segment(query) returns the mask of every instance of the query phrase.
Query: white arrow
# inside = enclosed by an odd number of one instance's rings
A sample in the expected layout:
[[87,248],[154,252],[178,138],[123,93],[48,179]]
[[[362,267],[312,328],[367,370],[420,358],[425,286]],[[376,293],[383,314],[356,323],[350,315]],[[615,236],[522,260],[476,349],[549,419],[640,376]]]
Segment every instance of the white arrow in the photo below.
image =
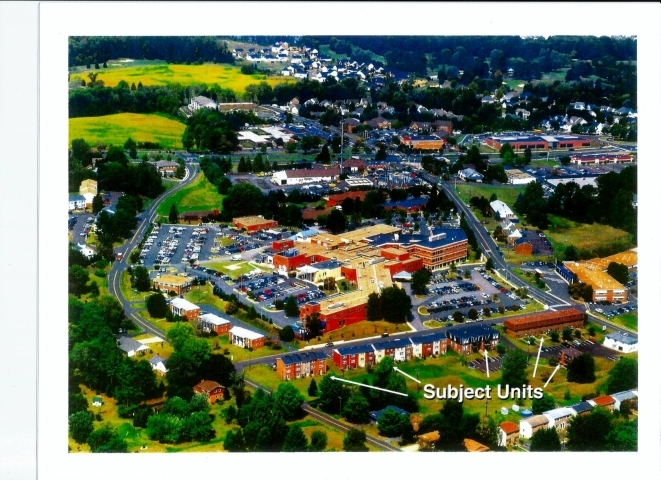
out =
[[343,382],[373,389],[395,394],[402,396],[408,396],[407,394],[386,389],[369,385],[359,383],[339,378],[332,376],[331,379],[334,380]]
[[535,377],[538,364],[541,352],[543,342],[544,338],[542,336],[540,339],[540,343],[537,357],[533,374],[533,378]]
[[484,351],[484,352],[486,368],[486,374],[489,379],[489,367],[488,363],[489,359],[488,357],[488,353],[486,349],[486,347]]
[[546,382],[543,388],[547,388],[546,387],[560,367],[560,364],[558,364],[547,381]]
[[411,379],[419,384],[422,383],[417,379],[415,378],[403,371],[396,367],[393,367],[394,370],[402,374]]

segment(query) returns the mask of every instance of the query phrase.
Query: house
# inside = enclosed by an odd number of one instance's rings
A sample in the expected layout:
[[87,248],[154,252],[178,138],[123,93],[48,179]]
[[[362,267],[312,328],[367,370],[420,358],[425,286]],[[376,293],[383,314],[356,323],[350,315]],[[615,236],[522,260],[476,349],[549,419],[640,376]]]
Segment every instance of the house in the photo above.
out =
[[410,130],[418,132],[419,131],[430,131],[432,127],[432,126],[431,122],[422,122],[412,121],[409,127]]
[[170,305],[170,309],[173,315],[178,315],[184,318],[188,321],[198,318],[200,314],[200,307],[183,298],[177,297],[171,300]]
[[117,338],[117,345],[128,357],[132,357],[138,355],[144,355],[149,351],[149,347],[137,341],[130,337],[126,336],[121,336]]
[[370,366],[375,365],[376,361],[375,354],[375,348],[371,345],[356,345],[358,346],[341,347],[333,350],[333,362],[342,370],[348,369],[363,368]]
[[604,395],[587,401],[595,407],[600,407],[606,409],[612,413],[614,411],[616,402],[612,396],[608,395]]
[[278,222],[274,220],[265,219],[261,216],[248,216],[242,217],[233,218],[232,225],[236,228],[241,230],[245,230],[249,233],[276,228],[278,227]]
[[212,100],[206,97],[202,96],[196,96],[191,99],[188,108],[193,112],[201,108],[206,108],[214,110],[218,109],[217,108],[217,104]]
[[557,430],[564,430],[568,426],[571,419],[575,414],[571,408],[565,407],[560,407],[542,413],[549,419],[549,428],[554,428]]
[[500,426],[498,436],[498,446],[502,446],[506,447],[515,445],[518,443],[520,428],[519,424],[511,421],[504,421]]
[[467,452],[486,452],[490,451],[489,447],[486,446],[474,440],[466,438],[463,442]]
[[355,172],[364,171],[366,168],[366,163],[362,160],[358,158],[352,158],[343,162],[342,163],[342,170],[345,172]]
[[343,123],[346,127],[346,131],[350,134],[354,132],[356,128],[360,125],[360,121],[354,118],[348,118],[343,121]]
[[594,407],[594,406],[586,401],[582,401],[584,402],[579,402],[569,407],[571,409],[575,412],[575,415],[586,415],[590,413],[590,412]]
[[609,395],[615,400],[614,410],[620,410],[621,405],[623,401],[630,400],[636,400],[638,397],[638,390],[636,389],[625,391]]
[[179,166],[178,162],[169,161],[157,161],[155,165],[158,172],[163,176],[173,176]]
[[69,211],[78,210],[84,210],[86,207],[86,198],[82,195],[69,195]]
[[433,123],[432,127],[438,132],[445,132],[449,135],[452,135],[453,131],[453,125],[452,121],[446,120],[437,120]]
[[199,316],[198,320],[198,324],[200,329],[205,332],[214,332],[218,335],[223,335],[228,333],[231,327],[231,323],[229,319],[221,317],[217,315],[209,313],[204,314]]
[[523,119],[526,120],[529,118],[530,114],[531,113],[527,110],[520,108],[519,108],[515,110],[515,115],[519,116]]
[[499,332],[490,325],[486,324],[470,324],[451,327],[446,330],[446,334],[449,341],[449,346],[456,352],[460,354],[469,354],[475,352],[495,349],[498,343],[499,337]]
[[88,260],[92,258],[96,253],[94,249],[87,245],[78,243],[76,247],[75,248],[82,253],[82,255],[86,257]]
[[572,347],[568,347],[560,350],[558,354],[558,361],[562,366],[566,366],[573,361],[573,359],[581,355],[583,353],[578,350]]
[[391,121],[381,116],[377,116],[377,117],[365,122],[365,124],[366,124],[373,128],[377,129],[390,129],[392,125]]
[[603,344],[606,347],[620,352],[627,353],[633,352],[638,350],[638,339],[631,336],[626,333],[616,332],[606,334]]
[[521,232],[516,228],[515,224],[508,219],[506,219],[499,223],[503,233],[507,238],[507,242],[509,245],[513,245],[522,238]]
[[440,435],[438,430],[437,430],[423,434],[417,436],[418,440],[418,445],[421,450],[433,448],[434,443],[440,439]]
[[163,376],[168,372],[166,365],[167,359],[163,358],[158,355],[154,355],[149,361],[152,369],[160,373],[161,376]]
[[79,189],[79,194],[85,198],[86,206],[91,208],[93,199],[98,193],[98,185],[96,180],[86,179],[81,182]]
[[238,347],[257,349],[263,347],[264,345],[265,338],[263,334],[257,333],[238,326],[233,326],[229,331],[229,340],[230,344],[240,346]]
[[326,355],[323,351],[312,351],[306,352],[301,352],[284,355],[276,359],[276,370],[281,380],[288,380],[298,378],[304,378],[310,376],[319,376],[323,375],[327,372]]
[[180,295],[189,290],[192,284],[192,278],[187,276],[183,276],[166,274],[156,278],[153,281],[154,288],[167,293],[173,292],[177,295]]
[[498,218],[501,220],[506,220],[506,219],[514,221],[518,221],[517,217],[513,212],[508,206],[508,205],[503,202],[499,200],[496,200],[489,203],[492,209],[498,216],[494,218]]
[[519,427],[520,429],[520,438],[531,438],[534,433],[539,430],[544,428],[548,428],[549,423],[549,419],[544,415],[535,415],[520,421]]
[[484,177],[484,176],[475,170],[471,168],[467,168],[460,170],[457,174],[459,178],[465,181],[473,181],[479,183],[481,183]]
[[201,394],[206,396],[209,403],[214,403],[218,400],[223,400],[225,392],[225,387],[218,383],[214,381],[210,380],[203,380],[192,388],[196,394]]
[[92,400],[92,405],[96,407],[98,407],[102,406],[103,402],[102,397],[98,396],[94,396]]
[[370,411],[369,416],[370,420],[378,425],[378,421],[382,414],[387,410],[392,410],[399,414],[410,415],[410,413],[396,406],[389,405],[381,410],[375,411]]

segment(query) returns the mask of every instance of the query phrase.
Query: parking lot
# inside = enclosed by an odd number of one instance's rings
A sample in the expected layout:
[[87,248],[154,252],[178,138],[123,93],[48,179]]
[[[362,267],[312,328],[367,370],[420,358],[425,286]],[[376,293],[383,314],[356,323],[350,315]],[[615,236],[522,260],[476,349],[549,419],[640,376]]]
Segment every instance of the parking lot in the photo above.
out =
[[[502,368],[502,364],[505,357],[505,355],[501,356],[499,355],[494,357],[488,357],[488,362],[489,372],[494,372],[498,371]],[[486,368],[487,364],[485,358],[480,358],[475,360],[468,362],[468,368],[477,370],[483,373],[486,373]]]
[[95,217],[90,213],[76,213],[69,215],[69,230],[71,233],[73,238],[72,242],[76,244],[80,243],[84,243],[90,230]]
[[560,344],[544,347],[543,345],[540,356],[544,358],[558,358],[561,350],[569,347],[574,348],[583,353],[587,352],[594,356],[606,358],[612,361],[620,360],[615,353],[615,351],[586,339],[580,340],[576,339],[569,342],[564,342]]
[[214,242],[210,238],[209,227],[195,227],[171,225],[163,225],[155,226],[144,244],[140,257],[144,264],[150,266],[157,263],[164,265],[182,263],[187,263],[191,260],[198,260],[207,259],[212,255],[211,248]]

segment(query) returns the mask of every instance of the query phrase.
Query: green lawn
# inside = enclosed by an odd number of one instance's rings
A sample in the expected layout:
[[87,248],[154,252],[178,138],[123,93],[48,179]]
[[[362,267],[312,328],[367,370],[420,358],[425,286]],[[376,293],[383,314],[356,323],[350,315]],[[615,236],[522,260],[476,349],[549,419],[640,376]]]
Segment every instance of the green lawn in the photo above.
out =
[[632,313],[627,313],[614,317],[610,320],[611,322],[637,332],[638,330],[638,316],[637,312],[630,312]]
[[157,214],[167,218],[171,207],[174,203],[179,213],[194,211],[202,211],[218,209],[222,211],[222,202],[223,196],[219,194],[216,187],[208,181],[201,171],[196,179],[191,183],[167,198],[160,204],[157,210]]
[[505,203],[511,208],[512,208],[519,194],[525,190],[525,186],[518,186],[514,187],[508,186],[502,186],[482,185],[474,183],[462,184],[458,183],[456,191],[464,203],[468,205],[471,198],[475,196],[479,197],[484,196],[488,201],[492,194],[496,194],[497,198]]
[[69,143],[74,139],[83,138],[90,144],[94,145],[99,142],[108,145],[122,146],[129,137],[138,142],[150,142],[157,143],[163,148],[182,148],[181,138],[185,129],[185,124],[159,115],[127,113],[118,114],[95,117],[82,117],[69,119]]
[[98,79],[103,81],[106,87],[115,87],[121,80],[138,85],[139,81],[145,86],[179,84],[185,86],[204,84],[211,85],[217,84],[224,88],[230,89],[238,93],[243,93],[248,85],[265,82],[272,87],[281,83],[292,83],[296,81],[292,77],[274,76],[267,76],[262,74],[246,75],[241,73],[240,67],[228,65],[217,64],[187,65],[165,64],[134,66],[130,64],[118,65],[114,68],[98,70],[84,70],[70,75],[72,79],[81,78],[88,82],[88,73],[92,71],[98,74]]
[[228,261],[224,262],[218,261],[210,261],[208,262],[199,262],[205,267],[220,271],[229,276],[235,278],[248,273],[256,269],[271,273],[272,270],[256,264],[245,261]]

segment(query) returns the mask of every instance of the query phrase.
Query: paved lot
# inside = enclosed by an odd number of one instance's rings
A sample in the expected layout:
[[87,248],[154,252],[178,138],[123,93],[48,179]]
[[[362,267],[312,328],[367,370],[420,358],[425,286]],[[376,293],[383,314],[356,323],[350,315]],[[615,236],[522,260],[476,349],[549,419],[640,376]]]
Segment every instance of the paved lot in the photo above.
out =
[[94,219],[94,216],[90,213],[76,213],[68,216],[71,218],[77,218],[76,222],[73,227],[73,229],[68,229],[72,234],[73,238],[72,240],[74,244],[85,243],[87,236],[83,233],[86,228],[91,228],[91,223],[86,223],[86,219]]

